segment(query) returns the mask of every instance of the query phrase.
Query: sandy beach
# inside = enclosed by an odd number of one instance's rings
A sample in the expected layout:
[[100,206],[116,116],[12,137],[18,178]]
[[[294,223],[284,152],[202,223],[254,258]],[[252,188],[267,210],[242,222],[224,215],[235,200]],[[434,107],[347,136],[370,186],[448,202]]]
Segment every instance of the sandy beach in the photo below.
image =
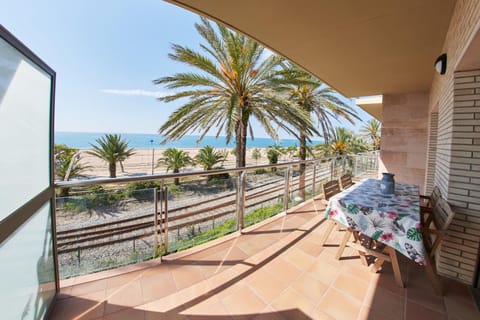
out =
[[[120,164],[117,164],[117,176],[127,176],[150,175],[152,172],[152,149],[135,149],[135,154],[123,162],[124,171],[123,173]],[[87,150],[82,150],[80,154],[82,164],[90,167],[82,173],[89,178],[102,177],[107,177],[109,176],[107,163],[104,161],[87,153]],[[256,148],[248,148],[246,157],[247,165],[263,164],[267,164],[268,160],[266,156],[266,148],[258,148],[261,152],[261,157],[258,161],[252,158],[252,151]],[[167,172],[164,166],[158,167],[156,166],[158,159],[162,157],[162,154],[165,148],[154,148],[154,165],[155,163],[154,173],[158,174]],[[217,151],[227,151],[228,155],[222,166],[226,168],[235,166],[235,157],[231,152],[232,149],[226,149],[218,148]],[[186,151],[193,159],[201,148],[178,148],[185,151]],[[201,170],[200,166],[194,167],[190,166],[181,170],[184,172],[195,170]],[[288,156],[282,155],[278,160],[287,160]]]

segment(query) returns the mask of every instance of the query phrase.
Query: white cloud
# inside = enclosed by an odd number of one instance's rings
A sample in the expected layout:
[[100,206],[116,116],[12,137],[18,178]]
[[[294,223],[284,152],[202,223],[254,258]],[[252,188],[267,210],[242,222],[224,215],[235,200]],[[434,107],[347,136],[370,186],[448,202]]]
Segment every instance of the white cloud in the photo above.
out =
[[104,93],[121,95],[138,96],[145,96],[159,98],[171,94],[171,93],[164,92],[158,91],[152,91],[140,89],[101,89],[100,91]]

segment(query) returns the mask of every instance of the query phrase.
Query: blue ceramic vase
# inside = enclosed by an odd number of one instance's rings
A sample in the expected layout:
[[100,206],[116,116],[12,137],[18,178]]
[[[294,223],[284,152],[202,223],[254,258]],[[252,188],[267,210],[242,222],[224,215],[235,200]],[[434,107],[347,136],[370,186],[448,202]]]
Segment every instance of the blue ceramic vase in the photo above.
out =
[[381,180],[380,185],[380,189],[382,194],[394,194],[395,188],[394,174],[388,173],[381,173],[383,174],[383,178]]

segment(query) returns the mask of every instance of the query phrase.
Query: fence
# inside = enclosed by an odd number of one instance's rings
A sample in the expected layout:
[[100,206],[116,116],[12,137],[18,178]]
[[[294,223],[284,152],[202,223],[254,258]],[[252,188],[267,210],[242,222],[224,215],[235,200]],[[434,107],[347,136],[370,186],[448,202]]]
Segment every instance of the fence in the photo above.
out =
[[[195,246],[255,224],[281,212],[287,211],[293,206],[321,194],[321,184],[329,180],[336,179],[348,172],[358,176],[365,176],[374,171],[378,163],[375,155],[354,156],[281,163],[274,165],[264,165],[243,168],[126,178],[88,180],[57,183],[57,188],[69,188],[73,195],[56,199],[57,243],[61,279],[135,263]],[[174,178],[179,178],[180,185],[173,184]]]

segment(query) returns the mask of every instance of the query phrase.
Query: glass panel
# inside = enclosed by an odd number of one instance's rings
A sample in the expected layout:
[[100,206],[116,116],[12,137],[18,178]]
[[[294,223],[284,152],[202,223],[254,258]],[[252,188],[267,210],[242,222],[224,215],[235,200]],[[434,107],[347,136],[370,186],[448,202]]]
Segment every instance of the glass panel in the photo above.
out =
[[55,294],[55,284],[54,267],[50,207],[50,203],[47,203],[39,210],[9,239],[0,246],[0,259],[2,263],[0,267],[0,281],[1,285],[0,298],[0,310],[2,310],[2,319],[40,319],[44,317],[45,313]]
[[254,171],[249,171],[247,175],[246,204],[244,222],[245,227],[255,224],[271,217],[283,211],[284,211],[284,200],[285,182],[287,170],[284,168],[273,168],[269,169],[258,169]]
[[236,218],[236,191],[237,175],[225,173],[182,181],[179,185],[169,184],[168,215],[168,253],[179,251],[201,244],[214,239],[219,238],[236,230],[237,223]]
[[77,195],[66,197],[57,197],[56,202],[57,241],[60,277],[62,279],[144,261],[152,258],[154,254],[154,187],[160,187],[160,182],[140,182],[132,183],[122,186],[96,186],[81,190],[77,189],[62,191]]
[[50,76],[37,67],[1,38],[0,39],[0,146],[5,155],[0,158],[0,193],[2,197],[0,204],[0,221],[31,198],[32,198],[49,186],[50,116],[51,88],[52,82]]

